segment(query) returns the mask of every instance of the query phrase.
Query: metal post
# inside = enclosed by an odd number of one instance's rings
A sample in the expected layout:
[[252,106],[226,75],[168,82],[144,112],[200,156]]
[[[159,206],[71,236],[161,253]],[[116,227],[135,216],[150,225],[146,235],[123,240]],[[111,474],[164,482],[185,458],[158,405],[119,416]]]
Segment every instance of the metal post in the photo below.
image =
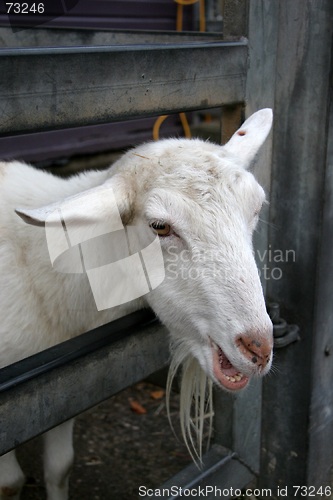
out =
[[[247,88],[246,115],[248,116],[259,109],[266,107],[274,108],[274,87],[277,43],[278,3],[267,0],[252,0],[250,4],[249,17],[249,65],[247,77]],[[236,395],[227,394],[220,391],[215,391],[215,441],[237,452],[253,470],[259,473],[260,465],[261,409],[261,380],[252,381],[249,388],[243,393]],[[261,150],[254,166],[254,173],[257,179],[263,186],[269,199],[271,157],[272,145],[272,134]],[[255,252],[259,269],[263,267],[267,261],[268,220],[268,211],[266,207],[261,214],[261,222],[255,235],[254,242]],[[266,285],[265,280],[261,279],[265,290]]]
[[[262,454],[260,484],[264,487],[283,487],[288,489],[288,499],[295,495],[294,485],[324,487],[331,482],[332,452],[327,449],[332,447],[332,357],[324,354],[331,338],[333,269],[330,262],[332,236],[330,188],[331,184],[332,150],[327,154],[333,6],[331,0],[312,0],[305,3],[301,0],[280,0],[277,65],[276,72],[274,138],[270,214],[269,243],[273,258],[276,251],[284,258],[277,263],[281,278],[267,281],[268,297],[281,304],[281,312],[288,323],[297,323],[300,328],[301,341],[280,350],[275,355],[275,374],[264,381],[263,401]],[[301,493],[309,498],[310,490]]]

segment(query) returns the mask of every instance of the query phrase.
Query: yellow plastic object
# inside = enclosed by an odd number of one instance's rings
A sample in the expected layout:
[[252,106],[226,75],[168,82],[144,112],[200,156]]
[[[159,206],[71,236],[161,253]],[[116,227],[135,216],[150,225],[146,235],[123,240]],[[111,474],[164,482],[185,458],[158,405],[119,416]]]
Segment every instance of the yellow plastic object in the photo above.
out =
[[[159,131],[160,127],[163,122],[168,116],[169,115],[161,115],[156,121],[153,127],[153,138],[155,141],[159,139]],[[185,113],[179,113],[180,119],[184,130],[185,136],[185,137],[190,138],[191,138],[191,134],[190,129]]]
[[200,17],[199,15],[200,23],[200,31],[203,32],[205,31],[205,7],[204,0],[173,0],[178,4],[177,11],[177,19],[176,30],[178,31],[182,31],[183,13],[183,6],[186,5],[190,5],[195,3],[200,2]]

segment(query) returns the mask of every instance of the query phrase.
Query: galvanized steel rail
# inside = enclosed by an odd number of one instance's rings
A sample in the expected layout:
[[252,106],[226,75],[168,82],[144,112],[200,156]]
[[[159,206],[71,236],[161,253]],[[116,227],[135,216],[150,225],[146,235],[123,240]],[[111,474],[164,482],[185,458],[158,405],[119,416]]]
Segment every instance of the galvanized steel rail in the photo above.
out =
[[136,45],[87,47],[27,48],[0,48],[0,135],[4,136],[18,132],[23,133],[105,123],[115,121],[218,106],[244,101],[248,53],[246,41],[234,42],[201,42],[195,42]]
[[0,370],[0,455],[93,406],[167,365],[169,360],[168,337],[166,328],[158,322],[151,310],[143,310],[131,314],[39,353]]

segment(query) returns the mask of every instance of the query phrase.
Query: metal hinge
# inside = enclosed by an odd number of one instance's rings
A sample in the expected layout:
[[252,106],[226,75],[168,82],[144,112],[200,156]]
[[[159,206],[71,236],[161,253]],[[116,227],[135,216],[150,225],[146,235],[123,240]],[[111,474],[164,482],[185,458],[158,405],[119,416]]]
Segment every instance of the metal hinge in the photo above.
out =
[[280,317],[280,307],[278,303],[270,303],[268,309],[269,315],[272,321],[273,325],[274,347],[277,348],[282,348],[296,341],[300,341],[299,328],[297,325],[288,325],[284,319]]

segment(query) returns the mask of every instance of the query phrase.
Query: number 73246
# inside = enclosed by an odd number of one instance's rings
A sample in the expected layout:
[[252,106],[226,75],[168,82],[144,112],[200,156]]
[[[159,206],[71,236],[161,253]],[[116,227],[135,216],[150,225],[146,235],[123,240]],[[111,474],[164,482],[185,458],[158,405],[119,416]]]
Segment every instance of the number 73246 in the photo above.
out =
[[44,13],[45,8],[44,3],[32,3],[30,6],[29,4],[24,2],[25,3],[14,2],[16,3],[6,3],[7,14],[40,14]]

